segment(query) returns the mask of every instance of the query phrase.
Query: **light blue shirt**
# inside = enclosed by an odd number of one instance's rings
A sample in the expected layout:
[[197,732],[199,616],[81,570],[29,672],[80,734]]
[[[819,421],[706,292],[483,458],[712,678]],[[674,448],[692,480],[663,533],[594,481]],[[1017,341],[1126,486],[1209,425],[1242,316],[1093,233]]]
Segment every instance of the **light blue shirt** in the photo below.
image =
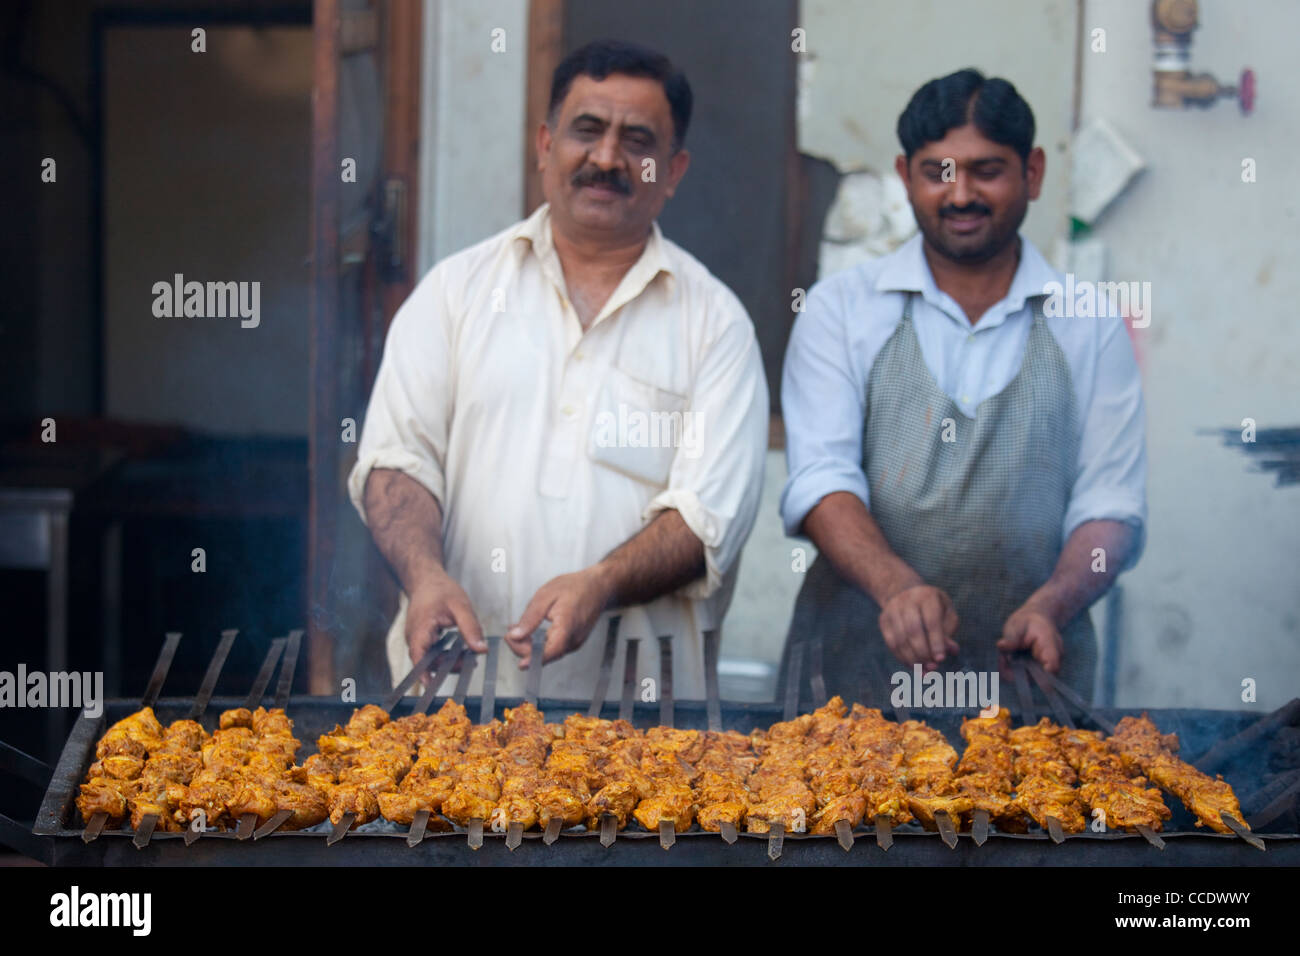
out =
[[[972,419],[982,401],[1002,391],[1019,371],[1033,319],[1032,298],[1046,296],[1049,283],[1065,281],[1022,236],[1022,257],[1006,297],[989,308],[973,327],[956,301],[936,287],[918,234],[889,256],[828,277],[811,288],[804,309],[795,322],[784,363],[781,401],[785,427],[788,476],[779,505],[787,534],[799,535],[805,517],[822,498],[837,490],[856,494],[870,510],[870,487],[861,467],[867,380],[878,353],[900,323],[907,291],[915,292],[911,317],[923,357],[938,386]],[[1067,360],[1076,397],[1079,450],[1074,487],[1062,526],[1064,539],[1086,520],[1109,519],[1128,522],[1139,532],[1129,566],[1137,561],[1145,542],[1147,469],[1143,395],[1133,348],[1122,318],[1046,317],[1047,325]]]

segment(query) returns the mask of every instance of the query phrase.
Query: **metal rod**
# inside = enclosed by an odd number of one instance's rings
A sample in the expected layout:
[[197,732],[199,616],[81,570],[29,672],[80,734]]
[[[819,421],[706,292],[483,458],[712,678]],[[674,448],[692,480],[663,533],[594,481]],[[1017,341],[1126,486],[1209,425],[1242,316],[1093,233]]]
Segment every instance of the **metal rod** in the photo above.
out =
[[801,636],[796,641],[791,649],[786,678],[783,720],[788,722],[794,719],[798,712],[798,707],[802,666],[805,644],[804,640]]
[[150,813],[145,815],[141,821],[141,826],[137,829],[132,842],[137,849],[143,849],[148,845],[156,827],[159,818],[157,814]]
[[637,684],[637,672],[640,638],[629,638],[625,643],[625,652],[623,682],[619,714],[620,719],[631,721],[634,710],[634,697]]
[[1081,711],[1096,725],[1108,734],[1113,734],[1116,726],[1110,721],[1102,716],[1070,686],[1051,674],[1044,672],[1046,678],[1059,694]]
[[676,842],[676,834],[674,821],[666,819],[660,819],[658,827],[660,845],[662,849],[667,850],[671,848]]
[[417,714],[427,713],[438,691],[449,675],[455,665],[458,656],[456,650],[460,643],[460,635],[456,633],[449,646],[443,647],[442,662],[434,675],[426,686],[424,692],[418,700],[412,713]]
[[141,707],[152,707],[157,701],[173,660],[177,647],[182,636],[180,632],[167,632],[145,693],[141,700]]
[[976,846],[983,846],[989,837],[990,817],[988,809],[979,808],[973,811],[971,835]]
[[487,641],[488,649],[485,664],[485,672],[481,696],[479,723],[488,723],[493,719],[495,712],[495,701],[499,664],[500,647],[502,640],[502,636],[488,636]]
[[431,814],[431,810],[419,809],[414,815],[407,837],[407,846],[414,847],[420,844],[425,837]]
[[1044,696],[1053,712],[1057,723],[1062,726],[1069,729],[1075,729],[1075,724],[1063,700],[1047,679],[1047,673],[1035,660],[1026,662],[1026,669]]
[[456,704],[463,704],[468,692],[477,661],[477,655],[467,646],[463,646],[459,659],[460,669],[454,689],[452,699]]
[[406,693],[419,679],[427,674],[440,650],[439,643],[435,642],[420,659],[392,690],[381,705],[384,710],[391,713]]
[[92,816],[86,828],[82,834],[83,842],[89,844],[98,838],[108,820],[108,815],[103,812],[96,812]]
[[283,651],[286,642],[286,638],[275,638],[272,642],[255,679],[245,704],[246,709],[252,710],[259,706],[269,684],[273,673]]
[[1046,819],[1048,833],[1053,842],[1060,845],[1064,840],[1064,835],[1061,823],[1056,817],[1048,816]]
[[731,845],[737,842],[738,834],[735,824],[729,821],[722,821],[719,825],[719,829],[720,835],[724,842]]
[[304,631],[300,629],[290,630],[287,640],[273,706],[281,709],[287,706],[290,697],[300,646]]
[[253,840],[256,841],[268,836],[278,830],[293,814],[293,810],[281,809],[271,816],[265,824],[255,830],[253,834]]
[[356,819],[356,813],[352,812],[346,812],[340,819],[326,839],[326,845],[331,846],[342,840],[348,833]]
[[776,821],[769,824],[769,834],[767,854],[772,861],[779,859],[783,851],[784,835],[784,824],[780,821]]
[[548,846],[553,844],[559,837],[563,824],[563,820],[559,817],[551,817],[547,822],[542,839],[543,844]]
[[470,849],[477,850],[481,848],[483,844],[483,829],[484,821],[480,818],[473,818],[468,821],[467,836],[467,842]]
[[882,814],[875,817],[875,829],[877,845],[884,851],[888,851],[893,844],[891,819],[887,816]]
[[953,822],[947,811],[941,810],[934,814],[935,821],[939,831],[942,841],[951,849],[955,849],[958,839]]
[[215,650],[204,676],[189,715],[189,719],[198,720],[206,709],[211,698],[229,652],[238,634],[237,629],[228,629],[221,632],[221,638]]
[[721,706],[719,679],[720,631],[716,628],[703,632],[704,648],[707,726],[708,731],[718,732],[722,731]]
[[1265,842],[1257,836],[1253,834],[1239,822],[1225,812],[1221,811],[1220,816],[1222,821],[1226,825],[1239,837],[1251,845],[1262,851],[1266,850]]
[[236,833],[237,839],[242,841],[250,839],[253,835],[257,822],[257,814],[249,812],[242,815],[238,822]]
[[808,649],[810,660],[810,684],[813,697],[813,703],[815,707],[828,700],[824,675],[823,654],[823,643],[820,631],[816,631],[812,636]]
[[622,615],[611,615],[608,621],[606,638],[601,662],[596,683],[588,710],[587,716],[596,718],[600,717],[607,694],[617,649],[617,634]]
[[851,850],[855,842],[852,828],[847,820],[841,819],[836,821],[835,826],[835,831],[839,845],[847,852]]
[[1140,824],[1136,826],[1137,831],[1144,837],[1148,843],[1160,850],[1165,850],[1165,845],[1164,840],[1148,826],[1144,824]]
[[1026,674],[1025,661],[1023,656],[1018,655],[1012,659],[1012,668],[1013,680],[1020,706],[1022,723],[1026,725],[1036,724],[1038,720],[1038,715],[1032,699],[1032,694]]
[[521,845],[523,832],[524,828],[522,823],[518,821],[513,821],[508,824],[505,842],[506,848],[512,852]]
[[660,654],[660,683],[659,692],[660,714],[660,725],[667,727],[674,727],[673,672],[672,637],[668,635],[662,635],[658,639]]
[[12,773],[37,786],[44,787],[49,784],[54,770],[42,761],[7,743],[0,741],[0,771]]
[[601,816],[599,829],[600,833],[599,841],[603,847],[607,848],[613,845],[616,839],[617,833],[617,819],[614,815],[606,813]]
[[531,650],[525,692],[525,701],[536,705],[540,695],[541,678],[544,661],[544,649],[548,630],[539,628],[531,637]]

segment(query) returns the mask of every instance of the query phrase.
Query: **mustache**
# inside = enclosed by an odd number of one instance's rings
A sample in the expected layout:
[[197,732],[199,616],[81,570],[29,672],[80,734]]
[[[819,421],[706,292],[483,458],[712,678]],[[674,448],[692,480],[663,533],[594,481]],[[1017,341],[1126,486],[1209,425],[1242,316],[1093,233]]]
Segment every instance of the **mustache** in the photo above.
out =
[[572,185],[576,187],[593,186],[603,186],[611,188],[623,195],[628,195],[631,191],[631,185],[619,170],[584,169],[575,175],[572,180]]
[[945,218],[957,215],[975,214],[986,215],[991,215],[991,210],[986,205],[976,202],[963,207],[959,207],[952,205],[944,205],[939,211],[940,217]]

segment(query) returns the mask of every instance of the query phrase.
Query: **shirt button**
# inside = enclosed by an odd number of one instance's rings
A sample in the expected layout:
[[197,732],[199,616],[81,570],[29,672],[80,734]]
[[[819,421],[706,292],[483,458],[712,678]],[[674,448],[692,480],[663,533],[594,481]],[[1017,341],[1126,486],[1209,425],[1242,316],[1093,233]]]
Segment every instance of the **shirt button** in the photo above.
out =
[[574,360],[580,361],[584,358],[584,354],[580,349],[574,353]]
[[573,418],[575,411],[575,407],[571,404],[567,403],[562,405],[560,411],[565,418]]

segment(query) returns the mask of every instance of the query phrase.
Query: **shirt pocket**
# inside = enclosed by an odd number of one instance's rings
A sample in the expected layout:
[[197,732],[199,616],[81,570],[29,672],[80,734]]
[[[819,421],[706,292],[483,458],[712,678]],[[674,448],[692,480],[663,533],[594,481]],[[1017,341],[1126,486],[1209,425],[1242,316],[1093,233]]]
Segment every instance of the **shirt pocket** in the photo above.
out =
[[688,401],[686,396],[640,379],[617,367],[611,367],[599,389],[593,413],[588,441],[588,456],[593,462],[658,488],[666,487],[673,462],[682,440]]

